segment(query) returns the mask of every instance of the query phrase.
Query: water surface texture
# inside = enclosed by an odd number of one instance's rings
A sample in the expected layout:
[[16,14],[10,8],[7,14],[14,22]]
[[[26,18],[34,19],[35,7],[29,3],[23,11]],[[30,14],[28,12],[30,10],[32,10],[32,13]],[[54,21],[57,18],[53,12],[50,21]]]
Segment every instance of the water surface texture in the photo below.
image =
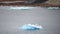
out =
[[[12,10],[7,7],[7,8],[6,7],[5,8],[4,7],[0,7],[0,34],[60,34],[60,10],[49,10],[47,8],[42,8],[42,7],[36,7],[29,10],[19,10],[17,9],[17,10]],[[38,31],[25,31],[25,30],[20,30],[17,28],[25,24],[38,24],[44,27],[43,28],[45,28],[43,30],[38,30]],[[7,9],[8,8],[8,9]]]

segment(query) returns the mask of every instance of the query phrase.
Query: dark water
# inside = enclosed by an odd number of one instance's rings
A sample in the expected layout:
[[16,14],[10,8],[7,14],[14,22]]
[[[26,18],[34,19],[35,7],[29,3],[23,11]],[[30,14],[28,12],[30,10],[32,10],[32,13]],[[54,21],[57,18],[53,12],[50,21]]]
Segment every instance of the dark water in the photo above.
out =
[[[60,10],[49,10],[45,8],[37,7],[34,8],[30,10],[12,10],[8,9],[10,10],[6,9],[3,9],[3,7],[0,7],[0,34],[60,34]],[[43,30],[33,31],[28,31],[20,30],[17,28],[23,25],[24,24],[37,24],[42,25],[44,29]]]

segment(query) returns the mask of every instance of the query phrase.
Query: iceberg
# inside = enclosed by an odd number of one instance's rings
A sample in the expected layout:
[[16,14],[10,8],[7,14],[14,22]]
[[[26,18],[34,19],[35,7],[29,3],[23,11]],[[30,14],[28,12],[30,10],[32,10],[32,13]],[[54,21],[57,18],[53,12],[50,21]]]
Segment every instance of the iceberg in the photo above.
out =
[[22,26],[18,29],[27,30],[40,30],[44,28],[41,26],[39,26],[31,24],[26,24]]

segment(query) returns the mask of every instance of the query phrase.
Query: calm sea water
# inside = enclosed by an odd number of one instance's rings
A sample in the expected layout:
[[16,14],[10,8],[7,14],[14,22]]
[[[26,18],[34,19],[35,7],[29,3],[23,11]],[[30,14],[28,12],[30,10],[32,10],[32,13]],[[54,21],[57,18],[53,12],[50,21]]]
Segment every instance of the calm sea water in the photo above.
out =
[[[49,10],[46,8],[38,7],[32,8],[28,10],[17,10],[19,9],[15,10],[12,10],[8,8],[9,9],[4,9],[7,7],[3,8],[5,7],[0,7],[0,34],[60,34],[60,10]],[[35,31],[31,31],[21,30],[17,28],[20,27],[25,24],[38,24],[44,27],[43,28],[42,30]]]

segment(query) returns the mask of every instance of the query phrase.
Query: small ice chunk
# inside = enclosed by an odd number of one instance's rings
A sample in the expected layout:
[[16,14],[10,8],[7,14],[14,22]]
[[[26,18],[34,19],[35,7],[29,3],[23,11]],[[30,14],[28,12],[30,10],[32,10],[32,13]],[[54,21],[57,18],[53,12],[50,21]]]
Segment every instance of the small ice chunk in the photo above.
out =
[[30,9],[27,7],[11,7],[11,9]]
[[43,29],[42,26],[40,26],[29,24],[25,24],[27,25],[22,25],[24,26],[20,27],[20,29],[27,30],[38,30]]
[[59,9],[59,7],[48,7],[49,10]]

